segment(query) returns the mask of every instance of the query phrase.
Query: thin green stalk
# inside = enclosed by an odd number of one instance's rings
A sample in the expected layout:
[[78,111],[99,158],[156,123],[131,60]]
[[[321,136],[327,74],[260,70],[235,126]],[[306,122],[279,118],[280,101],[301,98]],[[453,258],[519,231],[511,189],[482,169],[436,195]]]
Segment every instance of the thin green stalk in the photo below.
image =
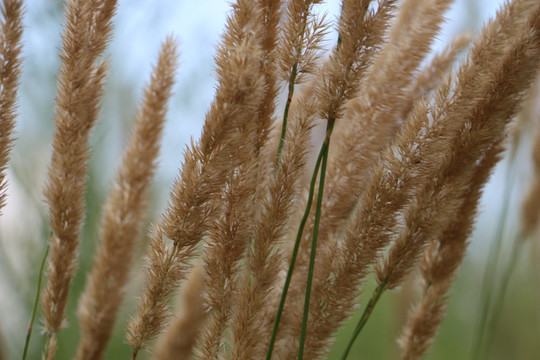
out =
[[323,146],[325,149],[322,157],[322,161],[319,184],[318,194],[315,217],[310,258],[307,282],[306,290],[302,325],[299,346],[298,360],[302,360],[303,356],[305,340],[307,329],[307,323],[309,312],[310,296],[311,292],[317,244],[322,204],[325,178],[331,135],[334,127],[335,119],[330,119],[327,125],[326,137]]
[[28,327],[24,348],[22,356],[22,360],[26,359],[30,341],[33,327],[37,313],[37,310],[39,302],[40,296],[42,279],[46,262],[48,256],[49,250],[50,245],[47,245],[45,252],[43,256],[38,277],[38,281],[37,288],[32,311],[30,323]]
[[277,312],[266,356],[266,360],[270,360],[277,335],[279,325],[283,311],[295,264],[304,228],[308,218],[312,205],[315,185],[317,178],[318,171],[320,167],[324,152],[326,151],[327,144],[325,142],[322,146],[317,159],[311,180],[307,202],[306,206],[297,234],[292,254],[288,271]]
[[501,212],[499,218],[495,240],[491,247],[484,275],[481,296],[481,305],[480,314],[475,341],[473,343],[472,359],[479,359],[480,357],[490,310],[492,306],[493,293],[495,285],[496,271],[499,260],[504,232],[506,224],[510,198],[514,176],[514,166],[515,162],[512,161],[507,171],[505,182],[505,188],[503,196],[503,207]]
[[276,171],[279,166],[279,162],[284,144],[287,126],[288,115],[289,113],[290,107],[294,93],[295,87],[295,83],[297,75],[298,67],[298,61],[296,61],[292,69],[290,78],[289,83],[288,91],[287,100],[284,111],[283,117],[281,134],[276,157],[275,166]]
[[351,349],[360,333],[367,322],[375,306],[379,300],[386,287],[389,278],[387,278],[375,288],[369,301],[361,317],[345,350],[340,360],[346,360]]
[[503,273],[503,278],[497,296],[495,297],[496,301],[492,312],[487,330],[485,344],[484,348],[486,352],[489,351],[492,340],[494,335],[494,331],[496,327],[502,311],[506,294],[510,279],[517,264],[517,262],[524,240],[521,235],[515,239],[509,261]]
[[297,51],[296,55],[295,62],[291,70],[291,75],[289,79],[288,92],[287,99],[284,111],[283,117],[281,134],[276,157],[275,166],[276,171],[279,166],[279,162],[284,144],[285,140],[287,125],[288,116],[291,104],[295,89],[296,81],[298,74],[299,59],[302,51],[302,47],[301,45],[304,39],[306,29],[307,25],[307,19],[309,12],[309,6],[304,13],[302,30],[300,36],[300,40],[297,47],[296,51]]

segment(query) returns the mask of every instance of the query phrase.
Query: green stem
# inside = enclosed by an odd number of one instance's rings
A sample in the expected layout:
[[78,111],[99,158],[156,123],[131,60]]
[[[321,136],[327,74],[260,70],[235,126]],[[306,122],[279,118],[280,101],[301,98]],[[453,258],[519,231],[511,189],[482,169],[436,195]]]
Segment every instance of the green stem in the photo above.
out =
[[33,327],[35,320],[40,297],[42,279],[45,266],[49,251],[49,245],[47,245],[41,264],[39,273],[38,277],[38,281],[37,288],[32,311],[30,323],[28,327],[24,348],[22,356],[22,360],[26,359],[30,341]]
[[326,136],[323,146],[325,148],[322,159],[318,193],[315,216],[311,250],[308,274],[306,290],[302,325],[299,344],[298,360],[302,360],[303,358],[304,347],[307,329],[307,323],[309,312],[310,297],[312,285],[318,235],[321,213],[323,195],[325,178],[331,135],[333,130],[335,119],[330,119],[327,125]]
[[296,83],[296,79],[298,75],[298,70],[300,55],[302,51],[302,43],[304,40],[305,33],[307,25],[307,19],[309,12],[309,7],[304,13],[302,30],[299,36],[299,42],[296,51],[297,51],[294,65],[292,66],[289,81],[287,100],[284,111],[283,117],[281,134],[276,157],[275,166],[276,171],[279,166],[279,162],[284,144],[287,126],[287,123],[289,112],[293,97]]
[[493,307],[493,311],[487,329],[485,344],[486,351],[489,351],[492,340],[494,335],[494,331],[496,327],[501,314],[508,286],[513,272],[517,263],[521,248],[525,240],[520,236],[514,241],[514,245],[506,268],[503,273],[503,278],[501,284],[500,290],[496,297],[495,296],[496,301]]
[[285,140],[287,125],[288,116],[294,93],[295,87],[295,83],[297,75],[298,67],[298,60],[294,65],[291,72],[291,76],[289,82],[287,100],[284,111],[283,118],[281,134],[276,157],[275,166],[276,171],[279,166],[279,162],[284,144]]
[[347,360],[348,355],[361,331],[367,322],[375,306],[386,288],[387,283],[389,278],[387,278],[375,288],[369,301],[354,331],[353,335],[350,340],[340,360]]
[[326,151],[327,144],[325,142],[321,148],[317,159],[311,180],[307,202],[305,210],[299,227],[292,254],[288,271],[277,312],[271,337],[266,357],[266,360],[270,360],[275,342],[279,325],[283,311],[295,264],[304,228],[312,206],[315,185],[317,178],[318,171],[320,167],[324,152]]
[[513,161],[507,171],[505,183],[505,188],[503,198],[503,207],[499,218],[495,240],[491,248],[484,275],[481,297],[481,304],[480,316],[477,329],[476,339],[473,344],[473,359],[480,359],[482,344],[484,339],[488,317],[492,305],[493,293],[495,284],[496,270],[500,255],[508,211],[509,203],[513,183],[514,165]]

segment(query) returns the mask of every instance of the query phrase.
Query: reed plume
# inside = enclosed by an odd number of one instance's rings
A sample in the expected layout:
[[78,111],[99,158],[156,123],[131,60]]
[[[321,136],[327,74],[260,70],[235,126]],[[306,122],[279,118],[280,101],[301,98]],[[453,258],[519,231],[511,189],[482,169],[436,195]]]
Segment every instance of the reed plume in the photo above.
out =
[[70,286],[77,264],[77,251],[85,210],[85,194],[87,170],[87,161],[89,157],[88,138],[98,116],[108,62],[98,62],[109,41],[112,28],[112,20],[116,7],[116,0],[92,1],[70,0],[66,5],[66,23],[63,36],[63,45],[60,56],[62,63],[60,71],[56,101],[55,123],[56,127],[53,142],[53,150],[48,175],[48,181],[44,192],[50,213],[50,221],[53,234],[50,240],[50,254],[47,272],[47,284],[43,293],[42,302],[46,331],[51,342],[47,358],[54,357],[55,335],[64,325],[64,314]]
[[[460,194],[466,193],[470,187],[469,183],[474,183],[466,173],[474,171],[474,165],[482,158],[468,158],[469,145],[474,147],[481,155],[491,147],[490,142],[484,140],[486,145],[481,145],[479,139],[471,140],[478,134],[486,133],[485,137],[492,136],[491,143],[498,144],[504,136],[505,122],[508,123],[518,108],[510,103],[506,103],[500,107],[496,106],[502,92],[505,99],[518,98],[513,104],[522,102],[524,90],[531,84],[528,76],[535,74],[536,59],[534,38],[528,33],[529,29],[535,31],[534,17],[529,22],[520,36],[516,36],[516,40],[520,46],[512,47],[507,49],[502,62],[497,62],[494,58],[491,76],[484,80],[484,84],[480,84],[483,90],[482,103],[475,106],[471,115],[482,114],[482,118],[476,118],[472,117],[461,131],[450,154],[445,156],[439,166],[439,176],[447,185],[449,189],[427,190],[431,185],[432,180],[428,179],[416,195],[417,199],[405,210],[405,224],[404,228],[410,237],[407,241],[402,237],[403,233],[398,236],[389,252],[384,265],[378,268],[378,279],[381,284],[384,279],[388,279],[386,286],[390,288],[397,286],[401,282],[395,280],[403,278],[403,272],[411,268],[416,259],[429,239],[436,238],[436,234],[428,235],[430,231],[444,227],[444,223],[455,216],[462,200]],[[489,130],[482,130],[482,122],[500,123],[499,134],[495,132],[489,135]],[[511,70],[518,58],[522,61],[533,63],[521,73]],[[491,165],[484,172],[489,174],[491,169],[496,162],[498,152],[502,150],[500,146],[495,146],[491,151],[496,153],[488,157]],[[431,212],[444,203],[444,211],[448,211],[447,216],[435,215]],[[417,203],[427,200],[433,204],[426,208],[413,210]],[[434,224],[427,218],[439,219],[442,224]],[[413,213],[424,218],[409,218]],[[455,162],[449,168],[445,168],[445,163]],[[425,230],[419,230],[417,226],[426,226]],[[519,83],[519,87],[513,86],[512,81]],[[460,151],[464,151],[465,157],[461,155]],[[469,218],[475,218],[473,212]],[[517,55],[511,52],[522,52]],[[455,202],[452,207],[449,202]],[[527,46],[530,41],[533,45]],[[483,175],[486,180],[489,176]],[[482,42],[476,45],[481,46]],[[422,241],[423,236],[427,237]]]
[[451,43],[441,52],[435,55],[431,60],[429,64],[425,66],[419,71],[408,90],[409,94],[408,102],[409,106],[405,107],[401,117],[402,119],[406,119],[414,106],[416,100],[429,96],[430,92],[437,88],[441,82],[450,72],[458,57],[472,41],[472,35],[467,32],[455,37]]
[[502,149],[500,143],[492,146],[477,165],[470,182],[469,190],[465,195],[461,206],[455,214],[453,220],[448,222],[444,231],[430,243],[424,254],[421,264],[422,298],[413,308],[409,314],[407,322],[403,329],[399,342],[402,352],[402,359],[419,359],[433,343],[438,327],[443,319],[446,312],[446,301],[450,286],[464,257],[467,246],[467,239],[472,230],[473,224],[471,220],[476,212],[482,189],[489,176],[490,172],[496,163]]
[[[209,235],[211,239],[205,249],[206,256],[205,265],[207,280],[206,291],[207,289],[206,303],[209,309],[207,322],[201,333],[201,339],[197,344],[195,351],[201,359],[211,359],[221,356],[225,343],[222,339],[227,328],[236,325],[233,311],[234,299],[240,294],[243,279],[241,275],[242,261],[251,241],[253,228],[251,222],[256,213],[256,206],[260,197],[265,197],[266,180],[264,175],[269,170],[261,151],[265,149],[275,109],[274,99],[277,93],[275,70],[275,50],[280,12],[280,1],[258,1],[262,22],[260,32],[265,36],[261,44],[261,53],[263,61],[261,73],[264,77],[264,93],[258,112],[256,121],[252,120],[245,124],[244,140],[236,150],[244,153],[237,164],[237,168],[230,175],[225,187],[222,201],[223,215],[216,222]],[[250,352],[247,346],[241,346],[242,351]],[[232,353],[238,341],[232,341]],[[249,129],[254,125],[256,126],[255,131]],[[248,312],[245,307],[242,312]]]
[[[349,291],[339,287],[354,286],[363,278],[379,252],[388,245],[394,230],[386,224],[392,224],[396,215],[413,199],[411,189],[432,179],[439,179],[440,164],[453,157],[455,169],[469,170],[492,142],[501,138],[509,119],[514,113],[536,65],[536,46],[530,33],[536,24],[531,24],[520,33],[521,41],[517,47],[508,49],[508,43],[504,33],[488,31],[497,28],[495,24],[509,19],[501,15],[477,42],[470,55],[470,59],[462,65],[456,77],[457,85],[451,88],[447,83],[436,96],[435,107],[419,104],[404,125],[402,132],[395,144],[385,152],[377,170],[372,175],[372,184],[368,186],[345,234],[343,248],[336,250],[337,266],[332,268],[334,276],[328,279],[322,295],[321,308],[326,307],[334,295],[337,303],[345,304]],[[493,51],[501,49],[507,50],[503,62],[498,62],[496,57],[489,57],[494,60],[486,66],[492,71],[485,79],[478,78],[480,64],[486,68],[485,60],[479,59],[494,47]],[[319,320],[331,319],[332,309],[315,318]],[[523,61],[526,66],[522,72],[513,66],[518,61]],[[485,94],[474,99],[472,93]],[[328,309],[340,308],[337,304]],[[386,286],[384,282],[377,292]],[[348,297],[349,301],[353,301],[355,297]],[[413,169],[409,164],[417,164]],[[486,49],[488,42],[492,47]]]
[[17,98],[17,91],[19,86],[21,73],[21,57],[22,45],[21,41],[23,30],[22,18],[23,18],[23,0],[4,0],[1,5],[2,20],[0,22],[0,34],[1,38],[0,45],[0,82],[1,86],[0,97],[0,216],[2,213],[2,208],[5,206],[7,185],[6,173],[13,143],[13,134],[15,125]]
[[159,360],[166,360],[171,359],[186,360],[191,359],[194,352],[194,347],[204,324],[206,319],[206,314],[203,303],[204,277],[204,270],[203,266],[199,264],[194,266],[193,270],[183,285],[177,301],[177,308],[174,316],[166,331],[161,334],[157,341],[154,359]]
[[[371,61],[371,55],[378,50],[378,45],[381,40],[384,29],[394,5],[394,1],[383,1],[377,10],[369,10],[370,1],[358,2],[345,1],[342,5],[341,19],[338,26],[339,34],[338,43],[332,54],[322,67],[314,85],[318,116],[322,118],[327,124],[325,144],[329,142],[333,127],[335,122],[343,117],[347,102],[358,94],[360,84]],[[305,288],[303,284],[309,273],[307,265],[310,257],[309,238],[316,226],[313,218],[307,218],[306,235],[300,245],[299,257],[292,283],[296,285],[291,288],[291,293],[284,311],[290,315],[283,321],[277,339],[278,345],[276,350],[285,354],[289,351],[294,351],[296,338],[285,336],[290,331],[286,328],[292,327],[294,332],[298,331],[302,325],[301,306]],[[321,214],[328,214],[324,205],[320,207]],[[278,343],[281,341],[290,342],[287,346]],[[324,221],[320,226],[325,232]],[[279,356],[289,357],[293,354],[283,355]],[[294,258],[294,250],[291,258]],[[295,307],[293,311],[290,307]]]
[[[403,358],[414,359],[422,355],[430,345],[445,311],[444,300],[450,284],[463,258],[467,244],[466,240],[472,230],[472,220],[475,214],[482,187],[495,164],[502,149],[501,142],[504,137],[501,133],[499,140],[495,139],[494,143],[485,150],[485,154],[476,167],[461,207],[449,218],[454,220],[449,221],[446,229],[440,237],[439,243],[433,243],[429,249],[422,267],[424,294],[422,302],[418,305],[410,316],[408,324],[404,331],[401,342],[403,350]],[[513,69],[517,57],[533,63],[538,62],[539,46],[537,31],[539,10],[538,8],[528,18],[528,22],[516,39],[514,44],[508,48],[506,55],[498,64],[499,68],[493,74],[500,78],[491,80],[490,87],[499,83],[502,89],[510,92],[505,95],[511,97],[515,96],[523,97],[523,92],[513,85],[514,81],[521,86],[530,84],[538,65],[529,67],[521,74]],[[500,107],[501,111],[492,113],[493,118],[502,120],[510,118],[517,109],[510,104],[505,104]],[[493,93],[489,96],[497,98],[500,94]],[[501,16],[504,19],[504,12]]]
[[257,141],[257,132],[251,131],[245,134],[245,142],[237,149],[246,155],[238,157],[240,161],[233,173],[229,174],[222,197],[216,206],[221,206],[223,214],[218,218],[209,232],[210,241],[205,246],[206,296],[205,302],[209,309],[207,323],[201,334],[202,338],[198,344],[195,351],[200,359],[211,359],[217,357],[222,351],[222,344],[221,340],[223,333],[228,326],[231,313],[232,301],[236,296],[242,259],[249,244],[251,229],[250,221],[254,215],[253,196],[256,187],[255,160]]
[[314,108],[308,109],[308,113],[299,114],[298,118],[293,117],[292,127],[285,138],[285,143],[283,155],[280,159],[275,176],[268,185],[268,197],[261,200],[262,211],[255,220],[252,245],[248,251],[247,271],[242,280],[240,292],[240,298],[235,309],[233,320],[233,336],[232,351],[234,359],[255,358],[261,357],[267,345],[266,341],[259,341],[269,337],[270,331],[268,320],[265,316],[265,307],[272,300],[271,296],[276,287],[279,288],[278,275],[284,260],[284,254],[280,248],[285,236],[290,230],[291,218],[298,206],[302,175],[306,167],[306,155],[309,150],[309,136],[314,123]]
[[[160,222],[154,226],[149,252],[147,256],[147,279],[135,316],[130,320],[127,336],[128,342],[133,348],[133,359],[139,350],[145,348],[148,341],[160,332],[169,313],[168,301],[190,267],[188,262],[196,255],[196,248],[202,237],[208,233],[215,218],[217,210],[211,200],[218,196],[225,178],[232,173],[229,160],[241,145],[246,133],[238,130],[255,125],[248,120],[255,118],[260,108],[264,92],[264,81],[261,72],[260,16],[261,12],[258,4],[248,1],[239,1],[234,7],[234,14],[228,19],[227,31],[223,37],[223,45],[219,50],[217,71],[220,85],[203,129],[203,134],[199,143],[187,151],[182,173],[173,186],[170,204]],[[167,244],[165,238],[171,239],[172,244]]]
[[159,150],[161,133],[164,125],[167,108],[167,102],[171,95],[177,58],[175,45],[173,38],[168,38],[163,45],[149,85],[145,90],[143,102],[137,116],[135,126],[114,185],[105,203],[100,228],[100,245],[84,291],[80,300],[78,313],[81,337],[76,359],[103,359],[105,346],[110,337],[117,313],[124,296],[124,290],[131,267],[135,244],[140,235],[140,229],[147,206],[151,182],[156,168],[156,160]]
[[[387,44],[383,45],[380,54],[375,55],[376,59],[365,80],[367,84],[377,84],[380,88],[374,86],[368,91],[372,91],[372,100],[378,106],[366,106],[362,114],[368,121],[358,121],[350,125],[350,130],[354,130],[354,126],[368,126],[360,132],[369,134],[366,139],[372,139],[379,142],[378,147],[382,146],[388,137],[383,131],[385,122],[394,128],[398,126],[397,120],[398,110],[394,116],[388,109],[397,106],[399,95],[390,97],[391,88],[401,92],[401,86],[395,86],[395,83],[408,84],[412,77],[412,73],[419,63],[423,54],[428,51],[424,39],[429,39],[429,35],[419,35],[418,40],[404,44],[397,35],[408,24],[406,15],[401,15],[394,26],[397,30],[393,32],[395,40],[391,38]],[[355,200],[354,196],[350,196],[347,189],[354,188],[363,188],[358,182],[358,176],[351,173],[355,168],[347,163],[352,159],[358,160],[358,154],[365,156],[368,152],[364,149],[355,148],[359,142],[351,135],[360,133],[359,127],[340,142],[334,167],[330,168],[329,188],[333,190],[325,204],[331,208],[323,208],[321,226],[324,226],[320,244],[321,264],[315,272],[317,278],[325,278],[335,255],[331,250],[335,248],[335,244],[328,239],[338,228],[339,224],[349,217]],[[380,38],[393,8],[392,2],[381,3],[378,9],[379,17],[375,25],[379,26]],[[440,13],[447,6],[447,2],[441,2],[440,8],[422,19],[429,25],[430,21],[436,24],[441,21]],[[435,32],[438,27],[426,26],[423,31],[427,34]],[[411,59],[408,46],[417,46],[414,53],[419,55]],[[407,2],[408,6],[415,7],[425,6],[426,10],[430,7],[414,2]],[[369,123],[380,132],[370,135]],[[388,68],[400,66],[403,71],[389,71]],[[366,99],[366,94],[360,93],[360,99]],[[311,352],[317,347],[308,346]],[[319,292],[314,291],[314,300]],[[321,344],[318,340],[314,339],[314,343]],[[410,30],[412,36],[417,34]],[[357,165],[363,163],[354,161]],[[383,105],[388,103],[387,108]],[[343,146],[348,143],[349,147]]]

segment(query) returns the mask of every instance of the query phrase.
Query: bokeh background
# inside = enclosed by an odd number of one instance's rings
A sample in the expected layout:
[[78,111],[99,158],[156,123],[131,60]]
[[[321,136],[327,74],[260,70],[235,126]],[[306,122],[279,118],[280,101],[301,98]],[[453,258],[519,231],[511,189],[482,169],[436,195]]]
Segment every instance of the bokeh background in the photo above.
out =
[[[71,295],[68,326],[61,334],[57,359],[71,359],[79,336],[74,313],[77,298],[84,284],[84,276],[89,269],[96,242],[96,231],[101,205],[117,166],[140,96],[161,42],[169,34],[175,34],[180,45],[181,58],[174,95],[170,108],[148,222],[157,217],[166,204],[169,188],[181,165],[185,145],[192,137],[197,138],[214,93],[213,55],[229,9],[229,2],[224,0],[177,1],[172,0],[120,0],[114,35],[108,54],[112,65],[101,117],[92,136],[92,156],[87,199],[88,210],[81,248],[80,265]],[[9,171],[8,203],[0,220],[0,318],[1,348],[7,359],[20,358],[35,291],[39,266],[48,236],[47,211],[43,200],[42,191],[50,155],[53,130],[53,110],[61,33],[63,0],[27,0],[26,5],[23,76],[19,100],[20,106],[15,145]],[[427,359],[468,359],[479,311],[479,295],[486,258],[500,221],[509,162],[503,160],[486,189],[468,256],[451,291],[448,316]],[[537,239],[528,244],[521,256],[508,293],[508,297],[490,354],[491,359],[540,359],[540,252]],[[399,357],[396,339],[407,312],[416,295],[413,286],[405,285],[402,290],[385,294],[355,348],[363,359],[394,359]],[[477,33],[484,21],[494,14],[502,0],[456,0],[435,46],[438,50],[455,35],[467,30]],[[521,139],[512,173],[513,186],[510,198],[503,256],[504,261],[519,226],[520,202],[530,178],[530,139],[525,135]],[[140,282],[136,277],[128,292],[128,301],[121,314],[107,355],[107,359],[128,358],[130,351],[123,339],[125,320],[133,310],[133,300]],[[43,341],[38,327],[34,332],[29,359],[39,359]],[[339,0],[329,0],[318,8],[335,18],[339,10]],[[345,328],[340,334],[331,358],[337,357],[351,330]],[[532,119],[523,120],[523,134],[530,134],[539,112],[532,112]],[[371,289],[369,284],[359,302],[364,303]],[[141,239],[140,254],[146,240]],[[327,44],[333,44],[334,33]]]

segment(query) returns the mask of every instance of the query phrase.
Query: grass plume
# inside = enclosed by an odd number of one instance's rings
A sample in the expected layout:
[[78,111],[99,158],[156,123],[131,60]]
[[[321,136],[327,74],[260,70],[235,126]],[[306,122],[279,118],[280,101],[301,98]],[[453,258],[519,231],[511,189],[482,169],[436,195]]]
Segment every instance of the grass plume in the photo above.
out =
[[23,1],[17,0],[4,0],[1,5],[2,18],[0,22],[1,39],[0,48],[0,59],[1,63],[0,74],[0,82],[2,86],[0,93],[0,216],[2,213],[2,208],[5,206],[7,185],[6,173],[11,150],[13,145],[13,133],[15,125],[17,94],[21,73],[21,58],[22,44],[21,42],[23,30],[22,18],[23,14]]
[[50,222],[53,233],[50,240],[49,264],[47,270],[47,282],[43,293],[42,304],[45,321],[44,327],[48,335],[47,359],[54,358],[56,343],[55,335],[65,324],[65,310],[70,287],[77,265],[78,247],[85,209],[85,199],[86,178],[88,170],[87,161],[89,157],[88,139],[99,112],[108,63],[99,61],[109,41],[112,29],[112,20],[116,7],[116,1],[112,0],[82,2],[78,0],[70,0],[66,6],[66,24],[64,28],[62,53],[60,57],[62,62],[57,93],[55,119],[56,129],[53,141],[53,151],[49,168],[48,181],[44,192],[50,212]]
[[78,316],[82,334],[76,359],[103,359],[103,351],[110,337],[113,326],[124,296],[124,289],[128,280],[136,241],[140,236],[140,228],[147,205],[151,182],[155,170],[161,135],[164,124],[167,107],[167,102],[171,95],[177,59],[176,48],[173,38],[168,38],[163,45],[149,85],[145,90],[143,102],[137,116],[136,123],[113,188],[105,203],[100,230],[100,247],[96,254],[93,267],[88,277],[88,282],[80,300]]

